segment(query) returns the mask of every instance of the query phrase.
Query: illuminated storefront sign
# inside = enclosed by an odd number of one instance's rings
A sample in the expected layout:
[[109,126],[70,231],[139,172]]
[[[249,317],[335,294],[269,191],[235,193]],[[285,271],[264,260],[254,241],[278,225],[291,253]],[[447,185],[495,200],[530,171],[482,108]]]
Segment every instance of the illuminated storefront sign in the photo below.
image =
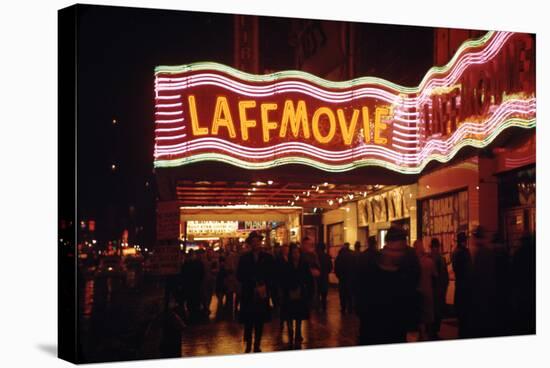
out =
[[422,218],[422,236],[425,238],[436,238],[440,240],[442,247],[444,253],[449,253],[456,245],[456,235],[459,231],[463,231],[467,230],[468,224],[468,191],[460,191],[451,194],[435,198],[426,199],[420,202]]
[[381,222],[389,222],[404,219],[410,217],[410,208],[415,200],[413,197],[413,190],[411,186],[402,186],[380,194],[372,195],[367,198],[357,201],[358,215],[358,226],[367,226]]
[[263,169],[290,163],[310,165],[326,171],[344,171],[363,166],[374,165],[405,173],[418,173],[432,160],[447,162],[464,146],[485,147],[503,130],[510,127],[531,128],[535,126],[536,107],[533,39],[530,35],[504,32],[489,32],[482,39],[465,42],[446,66],[431,68],[418,87],[403,87],[379,78],[368,77],[342,82],[331,82],[300,71],[287,71],[264,75],[251,75],[217,63],[198,63],[174,67],[160,66],[155,70],[155,167],[173,167],[206,160],[220,161],[250,169]]
[[267,222],[263,221],[187,221],[187,234],[194,236],[227,236],[225,237],[234,236],[232,237],[240,236],[244,233],[247,233],[253,230],[265,230],[267,227]]
[[190,235],[204,236],[207,235],[222,235],[231,233],[235,233],[238,229],[238,221],[187,221],[187,234]]

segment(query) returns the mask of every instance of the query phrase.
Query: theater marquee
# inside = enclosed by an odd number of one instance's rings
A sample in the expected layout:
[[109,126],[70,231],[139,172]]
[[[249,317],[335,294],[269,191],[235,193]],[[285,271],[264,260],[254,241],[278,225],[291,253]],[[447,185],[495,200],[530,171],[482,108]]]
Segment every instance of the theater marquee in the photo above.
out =
[[403,173],[418,173],[432,160],[447,162],[464,146],[483,147],[491,143],[498,134],[509,127],[533,128],[536,120],[534,40],[528,35],[504,32],[489,32],[482,38],[464,43],[447,65],[430,69],[418,87],[404,87],[378,78],[368,77],[335,83],[300,71],[287,71],[264,75],[251,75],[221,64],[205,62],[173,67],[160,66],[155,69],[155,167],[173,167],[206,160],[224,162],[250,169],[264,169],[291,163],[308,165],[327,171],[344,171],[363,166],[379,166]]

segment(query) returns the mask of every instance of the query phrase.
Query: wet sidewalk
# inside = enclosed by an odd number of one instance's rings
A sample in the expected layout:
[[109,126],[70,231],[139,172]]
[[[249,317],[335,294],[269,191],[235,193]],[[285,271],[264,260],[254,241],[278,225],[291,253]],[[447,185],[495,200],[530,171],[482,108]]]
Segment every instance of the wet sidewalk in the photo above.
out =
[[[357,346],[359,319],[353,314],[340,314],[338,292],[334,287],[329,290],[327,312],[312,312],[309,320],[303,322],[302,330],[304,339],[299,349],[308,349],[351,346]],[[214,297],[211,306],[212,313],[210,321],[199,324],[187,326],[182,333],[181,351],[183,356],[194,356],[240,354],[244,352],[243,331],[242,325],[235,321],[217,321],[214,313],[217,308],[217,301]],[[279,320],[275,315],[271,322],[265,323],[261,348],[263,352],[288,350],[288,341],[286,325],[282,331]],[[452,319],[443,320],[440,335],[442,339],[457,339],[456,321]],[[408,341],[416,341],[417,336],[411,332],[408,337]]]
[[[164,283],[152,281],[141,283],[134,288],[114,280],[98,280],[88,279],[83,287],[80,297],[80,323],[82,355],[83,362],[91,362],[163,358],[239,354],[244,353],[243,326],[226,315],[217,314],[217,299],[213,296],[210,319],[186,326],[171,313],[164,311]],[[341,314],[337,288],[331,288],[328,295],[327,312],[312,311],[309,320],[303,322],[302,330],[304,339],[299,349],[305,349],[353,346],[357,344],[359,321],[355,314]],[[288,341],[286,325],[282,330],[277,314],[273,314],[273,320],[265,324],[261,348],[263,352],[288,350]],[[442,339],[453,339],[457,337],[456,320],[451,319],[443,321],[440,335]],[[411,333],[408,337],[408,341],[416,341],[418,337]]]

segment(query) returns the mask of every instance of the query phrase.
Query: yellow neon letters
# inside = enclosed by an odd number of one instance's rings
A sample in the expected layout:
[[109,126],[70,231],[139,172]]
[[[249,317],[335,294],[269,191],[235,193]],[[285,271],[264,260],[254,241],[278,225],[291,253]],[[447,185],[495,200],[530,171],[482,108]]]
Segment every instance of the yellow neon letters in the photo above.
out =
[[256,105],[256,101],[250,100],[243,100],[238,103],[239,110],[239,114],[241,126],[241,132],[242,140],[247,141],[249,137],[248,129],[256,126],[256,120],[251,120],[247,119],[247,114],[246,110],[250,108],[254,108]]
[[310,132],[308,122],[307,111],[305,101],[299,99],[296,110],[294,107],[294,104],[292,100],[285,100],[285,102],[279,135],[282,139],[286,137],[287,129],[288,124],[290,123],[291,130],[294,137],[298,139],[299,135],[300,125],[303,131],[304,137],[306,139],[310,138]]
[[206,127],[200,127],[197,114],[195,96],[193,95],[189,95],[188,97],[190,117],[191,117],[192,132],[194,136],[197,136],[208,135],[208,128]]
[[368,144],[369,142],[370,144],[370,131],[371,133],[370,124],[369,111],[368,107],[362,107],[363,127],[364,142]]
[[[336,124],[335,117],[333,112],[330,108],[326,107],[319,107],[315,112],[312,119],[312,129],[314,138],[321,144],[326,144],[330,142],[333,138],[335,134]],[[329,127],[329,131],[324,137],[320,131],[319,122],[320,118],[322,115],[326,115],[328,119]]]
[[351,145],[354,135],[359,115],[359,110],[355,109],[353,110],[353,114],[349,126],[346,124],[346,120],[343,109],[338,109],[337,112],[339,122],[342,134],[342,138],[345,145]]
[[388,115],[390,111],[387,107],[377,107],[375,111],[375,116],[374,139],[374,143],[377,144],[381,144],[383,145],[387,143],[387,138],[385,138],[381,136],[381,132],[387,128],[386,124],[382,122],[382,117]]
[[220,126],[226,127],[231,138],[235,138],[236,136],[235,128],[233,122],[226,97],[222,96],[219,96],[216,101],[215,111],[212,122],[212,135],[217,135]]
[[261,120],[262,126],[263,140],[265,143],[270,142],[269,131],[276,129],[278,125],[277,122],[270,122],[268,114],[270,110],[272,111],[276,110],[278,105],[275,103],[265,103],[261,105]]
[[[306,102],[302,100],[295,101],[285,100],[282,110],[277,102],[264,102],[259,104],[254,100],[239,100],[237,104],[238,108],[238,121],[233,120],[232,108],[227,96],[216,96],[210,127],[200,125],[195,95],[189,95],[187,99],[189,104],[188,112],[190,117],[192,136],[219,135],[220,127],[226,128],[230,138],[235,139],[238,134],[237,129],[240,128],[240,137],[242,141],[249,141],[251,134],[250,129],[258,127],[258,131],[253,133],[254,141],[261,138],[264,143],[270,143],[274,138],[303,140],[311,138],[318,144],[342,144],[348,146],[353,145],[359,129],[362,128],[364,144],[386,145],[389,140],[383,134],[387,127],[385,120],[393,113],[391,107],[385,106],[376,106],[372,119],[368,106],[357,107],[346,111],[342,108],[323,106],[316,108],[309,119]],[[259,128],[258,121],[261,125],[261,132]]]

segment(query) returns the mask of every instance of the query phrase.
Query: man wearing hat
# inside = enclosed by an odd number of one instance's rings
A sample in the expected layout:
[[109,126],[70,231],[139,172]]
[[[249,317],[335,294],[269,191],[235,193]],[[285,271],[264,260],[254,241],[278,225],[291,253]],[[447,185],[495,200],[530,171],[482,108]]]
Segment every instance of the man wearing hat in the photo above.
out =
[[261,249],[261,242],[264,237],[255,231],[252,231],[245,241],[251,250],[240,257],[237,269],[237,276],[242,288],[241,301],[239,313],[239,321],[244,324],[244,337],[246,345],[245,352],[248,353],[252,350],[252,341],[254,333],[254,352],[261,352],[260,348],[263,329],[263,324],[270,319],[269,290],[272,283],[273,265],[273,260],[272,256]]
[[458,321],[458,332],[459,338],[465,338],[469,337],[469,323],[468,318],[470,313],[469,311],[471,299],[471,269],[472,265],[471,256],[467,246],[467,236],[465,232],[459,232],[456,239],[457,245],[453,251],[451,257],[452,266],[455,277],[455,288],[454,305]]

